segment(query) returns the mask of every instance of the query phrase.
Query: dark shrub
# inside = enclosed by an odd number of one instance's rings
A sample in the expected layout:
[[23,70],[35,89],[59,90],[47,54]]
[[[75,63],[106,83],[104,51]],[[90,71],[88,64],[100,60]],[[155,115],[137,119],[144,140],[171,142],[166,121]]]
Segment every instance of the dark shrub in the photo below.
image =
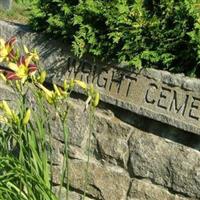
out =
[[182,72],[191,75],[199,75],[200,47],[199,31],[200,26],[198,14],[194,8],[194,1],[190,0],[40,0],[37,7],[34,12],[31,22],[35,30],[41,30],[63,38],[70,43],[75,54],[80,57],[89,53],[102,59],[120,63],[138,68],[145,67],[155,67],[161,69],[165,69],[174,72]]

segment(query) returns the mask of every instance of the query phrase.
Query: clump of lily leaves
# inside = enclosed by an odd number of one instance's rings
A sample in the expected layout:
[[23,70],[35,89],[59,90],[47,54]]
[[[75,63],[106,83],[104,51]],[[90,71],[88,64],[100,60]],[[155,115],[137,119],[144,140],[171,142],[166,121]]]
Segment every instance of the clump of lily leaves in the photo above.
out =
[[[94,89],[93,85],[89,85],[79,80],[64,80],[62,85],[52,84],[51,87],[46,87],[46,80],[47,72],[43,69],[39,68],[39,56],[36,50],[30,51],[25,45],[22,52],[16,48],[16,37],[12,37],[6,41],[0,37],[0,76],[1,82],[9,86],[15,94],[16,99],[13,106],[5,99],[0,99],[0,190],[0,199],[13,200],[13,199],[32,200],[45,200],[58,199],[64,182],[69,189],[69,182],[64,180],[68,173],[68,156],[69,142],[68,144],[69,133],[67,127],[67,117],[69,109],[69,97],[74,88],[78,86],[83,89],[88,97],[86,101],[86,107],[91,111],[99,104],[99,93]],[[53,179],[52,168],[53,162],[52,155],[53,151],[52,142],[52,128],[50,122],[52,116],[50,113],[54,114],[61,125],[59,125],[64,137],[64,159],[60,177],[60,188],[56,196],[52,190],[53,186]]]

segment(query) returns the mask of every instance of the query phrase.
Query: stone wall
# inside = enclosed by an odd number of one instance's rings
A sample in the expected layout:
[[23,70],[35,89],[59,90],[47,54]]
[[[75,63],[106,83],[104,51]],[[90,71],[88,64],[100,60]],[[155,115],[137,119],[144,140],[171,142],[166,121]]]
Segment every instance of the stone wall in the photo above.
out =
[[[48,81],[59,83],[65,78],[76,78],[95,85],[101,94],[101,102],[94,115],[93,129],[90,137],[88,112],[84,110],[84,97],[77,88],[70,101],[71,108],[69,113],[70,149],[69,173],[70,189],[70,200],[80,200],[84,192],[84,183],[87,179],[87,200],[195,200],[200,199],[200,126],[200,80],[187,78],[182,75],[173,75],[167,72],[150,69],[144,70],[139,73],[124,69],[120,66],[105,65],[101,63],[95,63],[90,58],[79,60],[69,53],[68,49],[60,42],[47,39],[43,36],[31,32],[28,27],[19,25],[0,22],[0,34],[4,39],[14,35],[18,36],[20,46],[24,43],[32,48],[36,46],[42,57],[42,63],[49,73]],[[55,192],[59,186],[59,179],[63,158],[63,137],[55,128],[54,137],[54,178]],[[87,164],[87,152],[89,139],[91,143],[88,175],[85,179],[85,171]],[[62,194],[65,200],[66,187],[62,187]],[[8,89],[1,85],[0,90],[6,93]]]

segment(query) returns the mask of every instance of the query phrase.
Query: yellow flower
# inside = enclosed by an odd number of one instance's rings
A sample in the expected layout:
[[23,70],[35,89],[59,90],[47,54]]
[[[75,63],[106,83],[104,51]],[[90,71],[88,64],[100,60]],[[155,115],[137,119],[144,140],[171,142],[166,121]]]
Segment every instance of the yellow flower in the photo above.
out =
[[28,56],[26,59],[24,56],[21,56],[19,59],[17,64],[11,62],[8,64],[8,68],[13,71],[8,71],[6,77],[9,80],[21,80],[21,81],[23,84],[28,77],[29,76],[36,72],[37,68],[35,64],[31,64],[30,61],[31,61]]

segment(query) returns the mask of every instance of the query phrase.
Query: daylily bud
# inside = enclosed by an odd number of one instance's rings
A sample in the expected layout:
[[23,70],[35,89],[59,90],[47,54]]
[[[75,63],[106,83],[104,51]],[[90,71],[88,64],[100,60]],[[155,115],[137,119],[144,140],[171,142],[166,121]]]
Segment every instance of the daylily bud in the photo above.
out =
[[33,54],[32,52],[33,58],[34,59],[37,61],[39,60],[39,56],[37,50],[35,48]]
[[28,48],[24,45],[23,44],[24,51],[27,55],[29,52]]
[[64,90],[63,91],[60,87],[58,88],[60,93],[62,97],[66,97],[68,93]]
[[12,117],[12,112],[8,105],[6,101],[3,100],[2,102],[3,106],[3,108],[6,114],[10,117]]
[[74,81],[75,80],[71,79],[69,85],[71,90],[72,89],[74,88]]
[[65,91],[66,90],[70,87],[69,86],[67,83],[66,78],[63,83],[63,87]]
[[45,93],[45,97],[47,101],[49,104],[53,104],[54,102],[54,101],[53,97],[52,97],[48,95],[46,94],[48,93]]
[[42,83],[45,81],[46,77],[46,71],[42,71],[39,77],[39,81],[38,79],[39,83],[43,84]]
[[15,114],[13,110],[12,112],[12,118],[11,119],[16,123],[20,122],[19,121],[19,118],[16,113]]
[[29,108],[26,112],[25,116],[23,120],[23,125],[29,124],[28,123],[30,119],[31,114],[31,110]]
[[86,89],[87,89],[87,84],[82,81],[78,80],[73,81],[81,87],[81,88]]
[[45,94],[51,98],[53,98],[53,92],[44,87],[42,84],[38,83],[37,85],[40,89],[44,91]]
[[54,89],[56,94],[59,96],[61,96],[61,94],[56,84],[53,84]]
[[18,80],[16,80],[15,85],[16,83],[16,87],[19,92],[23,91],[22,90],[21,86]]
[[99,104],[100,96],[99,92],[96,92],[95,98],[93,102],[93,106],[95,107]]

